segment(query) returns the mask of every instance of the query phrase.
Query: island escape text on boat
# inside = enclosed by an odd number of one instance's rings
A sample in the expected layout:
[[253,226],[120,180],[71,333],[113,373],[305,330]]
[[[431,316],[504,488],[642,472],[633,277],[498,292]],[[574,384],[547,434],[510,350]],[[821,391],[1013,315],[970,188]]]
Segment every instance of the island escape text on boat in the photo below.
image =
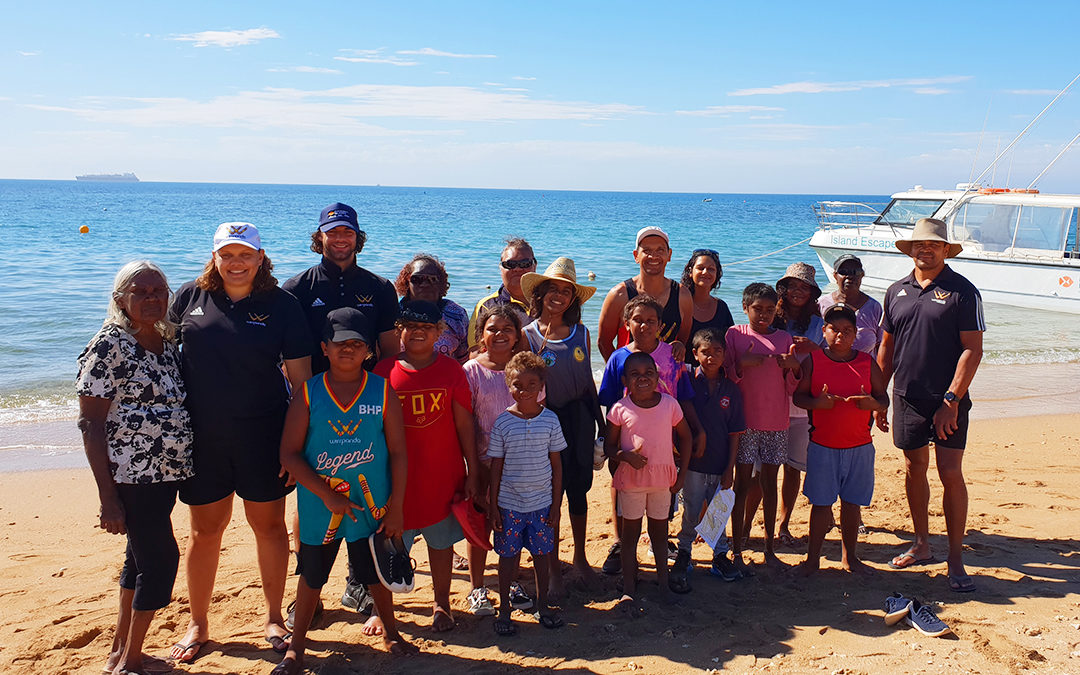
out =
[[1025,189],[984,187],[978,182],[1079,78],[1079,74],[993,161],[974,181],[957,185],[955,189],[926,190],[921,186],[892,195],[891,201],[879,211],[878,205],[856,202],[823,201],[814,205],[819,227],[809,242],[830,277],[841,254],[854,254],[862,260],[865,273],[862,285],[883,290],[912,271],[912,260],[895,248],[895,241],[908,238],[917,219],[931,217],[946,221],[950,240],[962,243],[963,251],[947,263],[974,284],[987,302],[1080,314],[1080,240],[1077,235],[1077,214],[1080,207],[1080,194],[1042,194],[1033,186],[1080,136],[1076,136]]

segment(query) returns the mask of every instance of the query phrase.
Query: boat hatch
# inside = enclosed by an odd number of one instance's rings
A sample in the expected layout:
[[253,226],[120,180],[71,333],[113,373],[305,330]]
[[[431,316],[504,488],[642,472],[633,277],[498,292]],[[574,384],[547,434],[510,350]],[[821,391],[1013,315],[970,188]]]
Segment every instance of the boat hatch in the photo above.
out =
[[971,201],[962,204],[954,213],[950,223],[952,239],[965,243],[972,242],[988,252],[1002,252],[1024,250],[1032,250],[1064,252],[1075,215],[1076,209],[1071,207],[1033,205],[1013,203],[1006,204]]
[[894,226],[913,226],[918,219],[933,217],[946,201],[941,199],[893,199],[877,219],[874,224]]

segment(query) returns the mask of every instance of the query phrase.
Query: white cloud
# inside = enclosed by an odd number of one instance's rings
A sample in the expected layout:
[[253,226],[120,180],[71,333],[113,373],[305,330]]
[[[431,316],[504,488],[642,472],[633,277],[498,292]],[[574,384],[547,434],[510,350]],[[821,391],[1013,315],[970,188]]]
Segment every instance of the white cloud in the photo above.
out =
[[350,56],[334,56],[335,60],[354,63],[364,63],[385,64],[404,67],[419,65],[419,62],[405,59],[392,55],[384,55],[384,48],[376,49],[341,49],[340,52],[352,55]]
[[722,105],[718,106],[712,106],[699,110],[679,110],[675,111],[677,115],[696,116],[721,116],[725,117],[735,114],[739,114],[755,112],[781,112],[786,109],[780,107],[753,105]]
[[741,89],[728,93],[732,96],[773,95],[799,93],[811,94],[856,91],[867,89],[902,87],[924,87],[943,84],[953,84],[970,80],[972,76],[946,76],[934,78],[900,78],[896,79],[826,82],[804,81],[774,85],[766,87]]
[[290,72],[305,73],[328,74],[343,74],[343,72],[339,70],[330,68],[307,66],[291,66],[289,67],[268,68],[266,72]]
[[212,30],[174,36],[168,39],[175,41],[190,42],[196,47],[214,46],[228,48],[253,44],[266,39],[280,38],[279,34],[272,29],[262,27],[250,29],[223,31],[216,31]]
[[505,85],[503,83],[495,82],[483,82],[481,83],[485,86],[494,87],[501,87]]
[[395,53],[405,55],[418,55],[467,59],[482,58],[486,59],[491,58],[498,58],[494,54],[471,54],[455,53],[438,50],[428,47],[415,50],[400,50]]
[[1014,90],[1008,90],[1004,92],[1008,94],[1021,95],[1055,96],[1058,92],[1058,90],[1048,89],[1016,89]]
[[[270,88],[201,100],[178,98],[118,98],[84,97],[74,104],[65,106],[26,104],[29,108],[49,112],[66,113],[97,123],[139,127],[169,127],[184,126],[256,129],[284,128],[355,135],[387,136],[459,132],[400,130],[400,120],[438,120],[444,122],[473,122],[539,120],[606,120],[647,113],[639,107],[616,103],[605,104],[571,101],[535,100],[522,93],[490,91],[472,87],[380,85],[353,85],[321,90]],[[386,117],[395,120],[395,129],[384,128],[361,120]]]
[[514,76],[511,78],[515,80],[526,81],[533,81],[537,79],[536,77],[520,76]]
[[43,52],[39,51],[27,51],[17,50],[17,52],[20,56],[27,57],[33,57],[38,56]]
[[920,95],[943,95],[953,93],[951,90],[942,88],[928,87],[922,87],[913,89],[913,93]]
[[526,92],[531,91],[527,88],[513,87],[503,87],[501,91],[514,92]]

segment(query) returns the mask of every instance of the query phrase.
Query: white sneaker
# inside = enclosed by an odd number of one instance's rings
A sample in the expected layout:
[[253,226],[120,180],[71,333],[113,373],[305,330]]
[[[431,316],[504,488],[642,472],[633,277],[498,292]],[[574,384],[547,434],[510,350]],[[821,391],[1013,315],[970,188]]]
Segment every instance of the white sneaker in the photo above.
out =
[[488,590],[484,587],[474,589],[469,593],[468,598],[469,605],[468,612],[475,616],[493,616],[496,612],[488,596]]

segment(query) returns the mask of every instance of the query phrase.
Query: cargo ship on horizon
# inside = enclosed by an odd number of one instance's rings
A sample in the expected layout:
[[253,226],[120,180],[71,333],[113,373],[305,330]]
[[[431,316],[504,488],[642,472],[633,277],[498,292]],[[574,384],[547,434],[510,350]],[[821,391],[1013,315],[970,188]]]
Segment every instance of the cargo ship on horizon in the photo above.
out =
[[78,175],[74,178],[78,181],[105,182],[139,182],[138,178],[132,171],[120,174],[94,174]]

